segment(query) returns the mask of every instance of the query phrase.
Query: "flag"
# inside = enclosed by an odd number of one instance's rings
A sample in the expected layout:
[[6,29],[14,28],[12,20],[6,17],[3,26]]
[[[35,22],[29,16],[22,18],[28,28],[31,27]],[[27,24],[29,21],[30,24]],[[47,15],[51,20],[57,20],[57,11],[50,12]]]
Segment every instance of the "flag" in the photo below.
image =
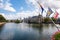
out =
[[37,2],[41,8],[42,11],[40,12],[43,13],[44,9],[42,5],[38,2]]
[[41,13],[43,13],[44,9],[40,3],[41,11],[42,9]]
[[56,19],[58,18],[59,13],[56,11],[53,17]]
[[45,16],[49,17],[53,12],[51,9],[51,8],[48,7],[47,15]]

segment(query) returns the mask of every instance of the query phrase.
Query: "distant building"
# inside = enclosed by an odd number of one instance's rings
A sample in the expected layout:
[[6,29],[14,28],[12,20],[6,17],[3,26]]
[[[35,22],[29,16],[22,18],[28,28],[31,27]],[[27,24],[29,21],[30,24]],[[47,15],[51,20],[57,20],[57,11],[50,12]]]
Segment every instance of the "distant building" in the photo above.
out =
[[32,23],[40,23],[44,20],[43,19],[42,15],[39,14],[38,16],[35,16],[24,19],[25,22]]

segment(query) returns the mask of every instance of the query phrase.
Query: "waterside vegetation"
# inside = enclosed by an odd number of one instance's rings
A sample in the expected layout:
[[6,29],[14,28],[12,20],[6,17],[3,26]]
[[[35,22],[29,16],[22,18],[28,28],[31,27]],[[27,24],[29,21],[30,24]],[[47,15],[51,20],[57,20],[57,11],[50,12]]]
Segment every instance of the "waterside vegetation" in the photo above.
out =
[[22,23],[22,21],[17,19],[16,21],[15,19],[15,23]]
[[[52,21],[53,20],[55,23],[60,24],[60,19],[56,19],[52,17],[52,18],[50,19],[49,17],[42,17],[41,15],[38,15],[38,16],[33,16],[33,17],[26,18],[24,19],[24,22],[26,22],[26,23],[33,23],[33,24],[36,24],[36,23],[39,24],[40,23],[40,24],[43,23],[43,24],[51,24],[54,23]],[[53,19],[51,20],[51,19]]]
[[6,23],[6,19],[1,15],[0,16],[0,26]]

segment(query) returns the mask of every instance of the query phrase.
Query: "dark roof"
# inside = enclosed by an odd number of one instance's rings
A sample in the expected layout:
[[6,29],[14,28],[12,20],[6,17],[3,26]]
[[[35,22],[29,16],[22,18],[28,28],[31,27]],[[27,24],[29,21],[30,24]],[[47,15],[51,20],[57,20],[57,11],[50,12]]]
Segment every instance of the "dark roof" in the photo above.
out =
[[34,16],[31,18],[35,18],[39,16]]

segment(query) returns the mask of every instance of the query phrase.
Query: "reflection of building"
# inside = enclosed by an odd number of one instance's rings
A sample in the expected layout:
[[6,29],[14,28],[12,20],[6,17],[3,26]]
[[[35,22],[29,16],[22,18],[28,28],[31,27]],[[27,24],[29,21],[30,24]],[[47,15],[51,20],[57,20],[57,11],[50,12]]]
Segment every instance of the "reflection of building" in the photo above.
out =
[[38,14],[40,15],[36,16],[30,17],[24,20],[25,22],[34,23],[40,23],[44,20],[41,19],[43,19],[42,15]]

